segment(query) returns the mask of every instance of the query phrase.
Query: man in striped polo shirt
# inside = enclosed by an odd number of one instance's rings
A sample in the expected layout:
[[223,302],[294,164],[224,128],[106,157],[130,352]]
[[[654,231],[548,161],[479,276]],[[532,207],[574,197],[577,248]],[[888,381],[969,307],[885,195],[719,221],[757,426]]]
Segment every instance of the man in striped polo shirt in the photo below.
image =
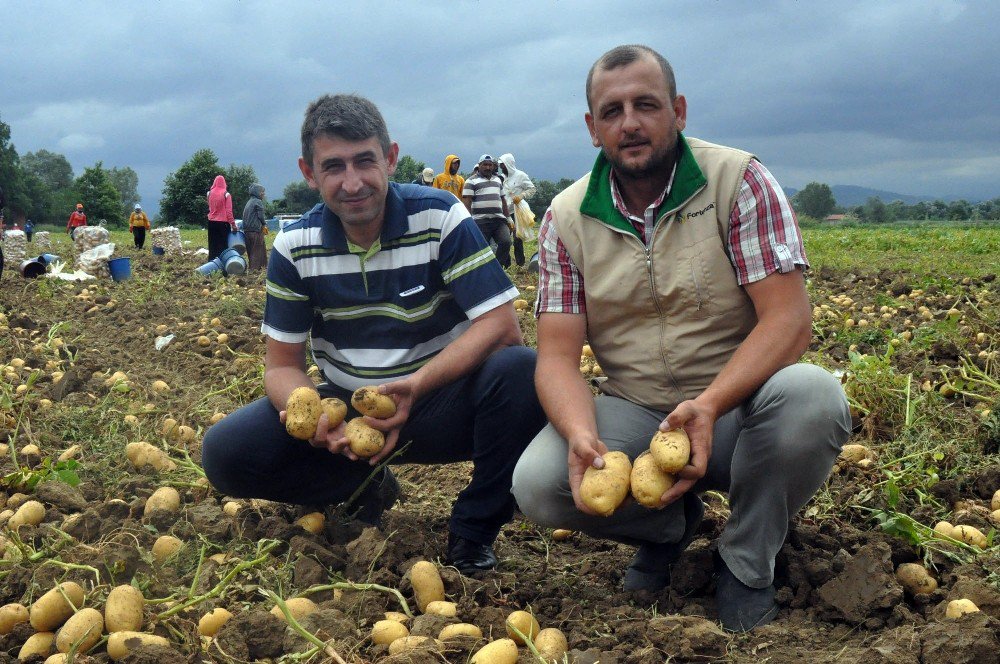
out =
[[[235,412],[210,429],[203,442],[203,465],[212,484],[225,494],[303,504],[340,504],[351,496],[373,472],[373,467],[408,445],[391,463],[443,463],[473,459],[472,480],[454,502],[445,559],[465,574],[497,565],[492,545],[501,527],[512,517],[511,475],[519,455],[545,422],[533,385],[534,351],[524,346],[512,302],[518,292],[494,259],[463,205],[452,194],[423,186],[388,182],[397,165],[398,151],[375,104],[355,95],[323,96],[309,106],[302,129],[301,171],[309,184],[320,192],[323,202],[277,235],[269,264],[263,330],[267,337],[264,382],[267,396]],[[385,448],[366,463],[350,452],[343,424],[331,429],[322,416],[314,438],[307,443],[290,437],[283,424],[285,403],[293,389],[314,384],[305,372],[307,344],[325,379],[318,391],[348,402],[355,388],[373,384],[396,401],[396,414],[386,419],[364,418],[386,436]],[[387,469],[358,498],[359,518],[379,525],[382,511],[395,500],[398,486]]]
[[502,193],[503,182],[496,174],[496,165],[491,155],[485,154],[480,157],[475,173],[465,182],[462,192],[462,200],[471,213],[478,227],[488,242],[492,240],[496,245],[495,253],[502,267],[507,268],[510,263],[510,248],[512,243],[507,213],[507,205]]

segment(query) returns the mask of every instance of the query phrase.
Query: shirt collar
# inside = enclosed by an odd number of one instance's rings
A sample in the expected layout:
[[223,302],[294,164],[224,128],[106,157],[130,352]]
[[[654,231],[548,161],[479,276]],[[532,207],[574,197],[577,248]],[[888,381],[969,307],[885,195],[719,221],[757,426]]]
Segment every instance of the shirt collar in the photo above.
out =
[[[405,203],[399,192],[399,184],[390,181],[386,197],[383,223],[379,238],[381,245],[385,246],[389,241],[397,239],[406,234],[409,229]],[[335,214],[324,203],[322,211],[321,230],[323,248],[348,252],[348,242],[339,217]]]
[[[613,167],[610,169],[609,178],[612,198],[617,209],[625,218],[634,218],[643,221],[642,217],[632,214],[628,209],[619,188],[616,174]],[[670,176],[664,189],[661,193],[646,209],[643,216],[652,208],[654,212],[658,209],[664,200],[669,196],[675,177],[677,170],[677,161],[675,160]]]

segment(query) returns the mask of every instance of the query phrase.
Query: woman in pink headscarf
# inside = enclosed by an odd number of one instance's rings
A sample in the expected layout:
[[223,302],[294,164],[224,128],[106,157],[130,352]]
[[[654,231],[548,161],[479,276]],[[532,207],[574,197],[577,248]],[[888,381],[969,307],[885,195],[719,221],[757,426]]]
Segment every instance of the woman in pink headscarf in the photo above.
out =
[[228,247],[228,232],[237,230],[232,209],[232,199],[227,190],[227,185],[223,175],[217,175],[212,186],[207,195],[209,209],[208,216],[208,240],[209,260],[216,258]]

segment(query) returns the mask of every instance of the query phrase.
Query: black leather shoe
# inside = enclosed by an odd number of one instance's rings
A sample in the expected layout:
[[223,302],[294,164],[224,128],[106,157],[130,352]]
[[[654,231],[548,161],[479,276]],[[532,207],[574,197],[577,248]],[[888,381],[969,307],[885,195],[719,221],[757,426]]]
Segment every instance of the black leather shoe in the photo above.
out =
[[384,474],[380,481],[373,481],[359,497],[356,503],[354,518],[364,523],[380,528],[382,524],[381,518],[384,511],[390,508],[397,501],[399,494],[399,483],[387,467],[383,472]]
[[447,564],[456,567],[463,575],[490,570],[497,566],[498,561],[491,544],[481,544],[454,534],[450,532],[448,540],[448,546],[446,560]]
[[751,588],[735,577],[721,557],[716,552],[715,557],[716,585],[716,600],[720,621],[724,629],[733,632],[748,632],[755,628],[772,622],[778,613],[778,607],[774,600],[775,589],[773,584],[765,588]]
[[636,591],[659,592],[671,584],[670,566],[678,560],[681,554],[693,540],[704,514],[704,504],[696,494],[689,493],[684,495],[685,531],[680,541],[669,543],[645,543],[640,545],[631,563],[625,573],[623,590],[632,592]]

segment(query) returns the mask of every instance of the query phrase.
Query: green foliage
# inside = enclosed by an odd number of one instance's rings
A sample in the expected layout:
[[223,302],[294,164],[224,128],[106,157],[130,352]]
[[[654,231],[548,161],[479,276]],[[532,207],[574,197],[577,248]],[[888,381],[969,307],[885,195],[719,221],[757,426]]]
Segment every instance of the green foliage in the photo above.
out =
[[74,176],[72,167],[64,155],[51,152],[45,149],[41,149],[36,152],[30,152],[21,157],[21,164],[24,170],[34,175],[52,192],[68,189],[73,186]]
[[140,198],[137,192],[138,182],[138,174],[131,168],[126,166],[122,168],[112,168],[107,171],[110,178],[119,192],[123,214],[126,218],[132,213],[135,204],[139,203]]
[[310,187],[308,183],[304,181],[299,181],[288,184],[283,191],[284,199],[284,204],[282,207],[282,211],[290,213],[302,213],[310,209],[320,202],[321,199],[318,191]]
[[567,178],[562,178],[556,183],[546,180],[533,180],[537,191],[530,197],[527,200],[532,209],[540,221],[542,216],[550,205],[553,198],[564,189],[573,184],[574,180]]
[[160,220],[165,225],[197,225],[204,226],[207,222],[207,208],[206,195],[216,175],[222,174],[217,157],[211,149],[200,149],[176,171],[166,177],[163,190],[163,196],[160,201]]
[[64,223],[76,200],[76,194],[73,188],[74,180],[73,169],[64,155],[42,149],[35,153],[27,153],[21,160],[26,191],[31,202],[32,209],[24,213],[36,222]]
[[836,206],[836,202],[831,189],[826,183],[810,182],[792,198],[792,204],[797,212],[819,219],[823,218],[832,213]]
[[249,187],[258,182],[256,174],[252,166],[246,165],[230,164],[224,172],[227,184],[227,190],[233,199],[233,213],[235,218],[241,218],[243,210],[249,198]]
[[127,219],[123,214],[123,210],[121,206],[121,197],[110,176],[108,171],[103,168],[103,164],[99,161],[92,168],[85,168],[83,174],[75,181],[75,189],[78,196],[84,204],[84,210],[88,218],[88,224],[95,225],[101,220],[105,220],[110,227],[122,227],[126,225]]
[[402,155],[398,160],[397,167],[395,172],[390,179],[395,182],[400,183],[409,183],[420,176],[426,165],[423,161],[417,161],[412,157],[408,155]]
[[80,479],[76,471],[79,466],[78,462],[74,459],[52,462],[51,458],[46,458],[35,468],[22,468],[3,477],[1,482],[3,486],[13,488],[20,491],[31,491],[40,483],[44,481],[60,481],[73,487],[80,483]]

